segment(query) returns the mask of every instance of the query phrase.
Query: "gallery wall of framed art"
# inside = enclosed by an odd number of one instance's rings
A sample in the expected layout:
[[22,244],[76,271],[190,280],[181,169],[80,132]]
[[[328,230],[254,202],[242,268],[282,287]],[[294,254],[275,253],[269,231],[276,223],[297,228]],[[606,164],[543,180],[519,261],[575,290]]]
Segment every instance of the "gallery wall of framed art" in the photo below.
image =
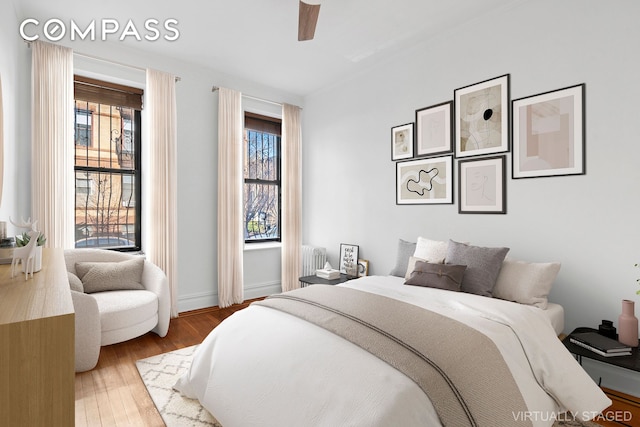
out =
[[405,205],[458,204],[458,214],[507,214],[507,157],[511,157],[511,179],[582,175],[586,173],[585,110],[586,83],[583,83],[511,100],[511,74],[504,74],[454,89],[452,99],[416,109],[414,122],[391,127],[391,158],[396,164],[396,205]]

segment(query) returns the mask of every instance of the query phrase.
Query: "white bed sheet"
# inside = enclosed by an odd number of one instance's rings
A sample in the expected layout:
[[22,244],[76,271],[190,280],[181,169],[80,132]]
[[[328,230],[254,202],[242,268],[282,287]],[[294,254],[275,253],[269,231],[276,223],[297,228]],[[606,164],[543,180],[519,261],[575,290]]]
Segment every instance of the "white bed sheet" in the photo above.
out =
[[[415,383],[403,374],[361,348],[319,327],[290,315],[265,307],[251,306],[236,313],[212,331],[195,353],[191,368],[177,383],[175,387],[188,397],[196,398],[226,427],[301,425],[310,426],[436,426],[441,425],[429,399]],[[521,391],[535,427],[551,426],[554,414],[567,408],[586,420],[608,406],[610,402],[559,341],[547,315],[540,309],[506,301],[459,293],[452,300],[450,291],[402,285],[404,279],[391,276],[369,276],[340,285],[390,297],[423,307],[458,320],[483,332],[497,344]]]
[[565,321],[564,310],[562,306],[558,304],[549,302],[545,310],[541,310],[549,320],[553,328],[557,336],[564,332]]

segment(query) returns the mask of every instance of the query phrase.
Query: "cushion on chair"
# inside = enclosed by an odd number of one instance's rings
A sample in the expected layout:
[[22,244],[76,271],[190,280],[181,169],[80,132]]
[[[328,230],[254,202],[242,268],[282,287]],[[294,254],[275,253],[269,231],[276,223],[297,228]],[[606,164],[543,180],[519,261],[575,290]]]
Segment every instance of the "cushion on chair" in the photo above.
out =
[[[96,300],[100,314],[100,319],[102,335],[102,346],[134,338],[148,332],[157,323],[158,315],[158,296],[152,292],[144,290],[123,290],[119,291],[100,292],[91,294]],[[141,328],[136,327],[142,323],[151,323],[152,318],[155,323],[140,332]]]
[[144,259],[139,258],[116,262],[77,262],[75,266],[77,273],[83,284],[85,293],[90,293],[117,290],[143,290],[145,289],[141,282],[144,265]]
[[68,273],[68,277],[70,288],[73,291],[84,293],[84,288],[82,282],[78,276],[70,272],[66,272]]

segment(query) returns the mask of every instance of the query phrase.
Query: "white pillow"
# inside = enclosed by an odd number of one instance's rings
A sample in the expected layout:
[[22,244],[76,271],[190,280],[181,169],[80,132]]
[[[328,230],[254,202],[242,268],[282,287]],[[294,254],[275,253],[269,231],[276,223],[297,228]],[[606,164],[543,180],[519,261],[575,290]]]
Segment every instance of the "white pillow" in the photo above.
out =
[[535,306],[542,309],[546,309],[548,302],[547,298],[550,291],[562,264],[556,262],[548,263],[532,263],[506,258],[503,263],[495,285],[492,291],[493,297]]
[[412,255],[409,259],[406,271],[405,278],[406,280],[410,279],[411,275],[415,269],[415,265],[417,261],[425,261],[425,259],[423,259],[413,256]]
[[[415,251],[413,255],[415,257],[430,263],[443,263],[447,254],[448,242],[430,240],[423,237],[418,237]],[[409,271],[409,269],[406,271],[409,273],[414,270]]]

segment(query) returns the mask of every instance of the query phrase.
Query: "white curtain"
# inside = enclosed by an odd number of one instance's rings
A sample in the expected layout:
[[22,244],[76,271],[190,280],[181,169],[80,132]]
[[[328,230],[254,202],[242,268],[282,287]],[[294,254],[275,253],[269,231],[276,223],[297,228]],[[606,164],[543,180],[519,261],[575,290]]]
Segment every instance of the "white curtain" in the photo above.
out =
[[301,254],[302,236],[301,213],[302,208],[301,195],[301,129],[300,108],[292,105],[283,104],[282,159],[282,228],[281,232],[282,252],[281,262],[282,278],[282,291],[284,292],[298,288],[301,268]]
[[3,190],[4,166],[4,151],[3,132],[4,134],[3,125],[3,110],[2,87],[2,81],[0,75],[0,207],[1,205]]
[[147,68],[146,77],[145,107],[147,111],[149,151],[147,155],[149,164],[148,176],[149,190],[148,222],[147,253],[149,260],[160,267],[165,273],[168,279],[171,296],[171,317],[178,317],[177,300],[177,137],[177,115],[175,85],[175,76],[170,74]]
[[69,248],[74,247],[74,184],[73,173],[74,138],[73,134],[74,118],[73,63],[73,53],[71,49],[48,43],[37,41],[32,44],[32,162],[31,169],[32,191],[32,220],[38,220],[37,228],[47,236],[46,245],[50,247]]
[[218,134],[218,240],[218,299],[220,308],[243,302],[243,247],[244,243],[243,224],[243,136],[242,101],[240,92],[225,88],[219,88]]

